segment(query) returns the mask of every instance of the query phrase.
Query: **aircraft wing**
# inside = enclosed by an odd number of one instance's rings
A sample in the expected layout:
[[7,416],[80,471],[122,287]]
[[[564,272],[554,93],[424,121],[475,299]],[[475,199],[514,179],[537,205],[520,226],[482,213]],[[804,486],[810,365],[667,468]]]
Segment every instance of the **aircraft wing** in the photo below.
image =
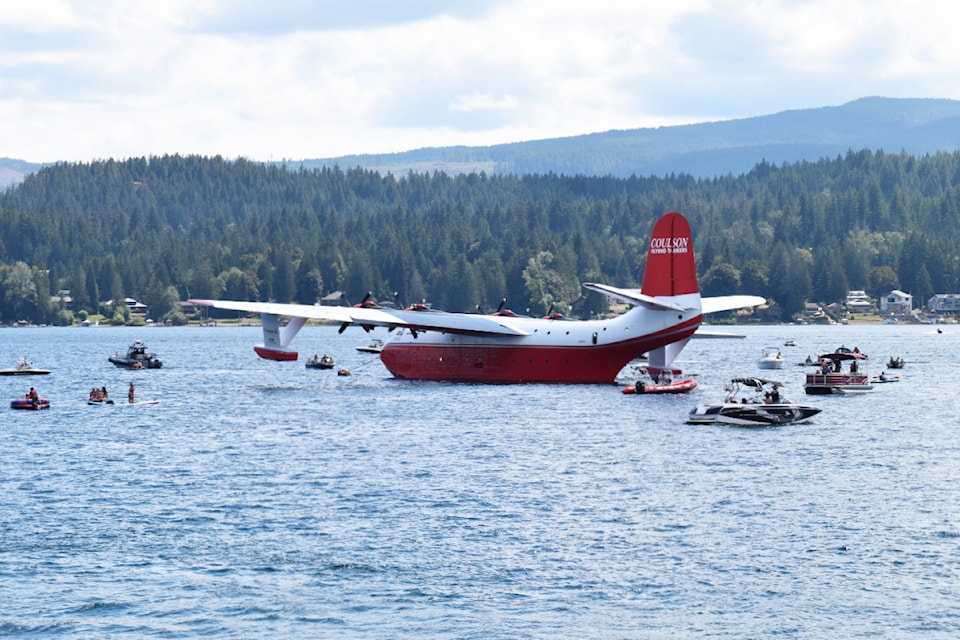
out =
[[511,325],[508,318],[477,314],[451,313],[431,310],[415,311],[374,308],[346,307],[237,301],[192,299],[191,303],[203,306],[255,313],[323,320],[369,326],[382,326],[390,328],[407,328],[423,331],[432,330],[453,333],[516,336],[528,335],[528,332]]
[[667,302],[659,298],[643,294],[639,289],[623,289],[606,285],[593,283],[583,283],[582,286],[587,289],[599,292],[605,295],[609,298],[623,300],[653,308],[680,311],[686,311],[681,306]]
[[758,306],[766,303],[766,299],[760,296],[744,295],[730,295],[728,296],[707,297],[701,298],[702,312],[705,314],[714,312],[725,311],[749,307]]

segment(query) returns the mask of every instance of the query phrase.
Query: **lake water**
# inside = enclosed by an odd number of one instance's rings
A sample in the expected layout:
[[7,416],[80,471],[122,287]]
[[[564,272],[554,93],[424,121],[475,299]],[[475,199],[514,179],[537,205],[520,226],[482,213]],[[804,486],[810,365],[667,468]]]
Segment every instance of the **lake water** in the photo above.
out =
[[[955,638],[960,636],[960,327],[947,325],[940,335],[933,326],[748,327],[746,340],[692,340],[677,363],[701,384],[692,394],[677,396],[624,396],[616,386],[482,385],[394,381],[375,357],[354,351],[370,337],[358,328],[307,327],[296,338],[302,361],[276,364],[255,357],[259,328],[74,328],[0,329],[0,368],[25,355],[52,375],[0,380],[7,402],[33,385],[53,403],[49,412],[0,412],[0,636],[87,638],[243,637],[248,638],[388,637],[511,638]],[[686,414],[696,403],[721,399],[725,380],[745,373],[783,380],[787,397],[823,407],[810,424],[761,429],[684,424]],[[844,345],[871,355],[874,374],[892,354],[906,358],[901,381],[855,397],[804,396],[802,359]],[[114,368],[106,358],[140,338],[165,361],[163,369],[132,372]],[[755,365],[762,349],[793,339],[784,370],[760,372]],[[353,375],[304,368],[303,358],[328,352]],[[107,385],[118,405],[86,406],[89,388]],[[160,399],[156,406],[121,404],[132,379],[139,399]]]

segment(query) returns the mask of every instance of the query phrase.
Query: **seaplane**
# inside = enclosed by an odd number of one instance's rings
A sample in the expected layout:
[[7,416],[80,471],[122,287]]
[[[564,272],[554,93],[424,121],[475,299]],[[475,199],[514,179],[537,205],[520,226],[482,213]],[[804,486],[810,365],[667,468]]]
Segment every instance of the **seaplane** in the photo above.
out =
[[400,310],[378,306],[369,301],[350,307],[197,299],[190,300],[196,305],[261,314],[264,342],[253,349],[262,358],[277,361],[297,360],[298,352],[290,347],[292,340],[308,320],[315,319],[341,323],[341,329],[358,324],[368,331],[381,326],[393,333],[380,350],[380,359],[394,377],[402,379],[494,383],[542,383],[615,384],[618,373],[635,358],[648,354],[647,371],[667,370],[701,324],[703,314],[755,306],[766,302],[761,296],[740,295],[700,298],[689,222],[681,214],[672,211],[654,223],[641,289],[628,289],[593,283],[582,283],[584,288],[632,305],[628,311],[614,318],[570,321],[553,313],[544,318],[520,316],[503,312],[487,314],[436,311],[420,304]]

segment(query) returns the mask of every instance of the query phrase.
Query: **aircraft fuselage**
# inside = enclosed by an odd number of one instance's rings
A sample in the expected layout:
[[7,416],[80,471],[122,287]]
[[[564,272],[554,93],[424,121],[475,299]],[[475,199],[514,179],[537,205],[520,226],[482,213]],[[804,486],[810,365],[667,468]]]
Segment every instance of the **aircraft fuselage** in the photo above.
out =
[[382,362],[395,377],[407,379],[463,381],[494,383],[613,383],[620,370],[632,360],[651,350],[683,339],[693,334],[700,323],[701,316],[698,309],[672,315],[672,321],[663,322],[664,313],[653,314],[644,309],[636,309],[616,319],[600,321],[572,321],[512,318],[511,324],[530,333],[524,336],[496,336],[484,337],[436,331],[416,332],[404,331],[386,343],[380,354]]

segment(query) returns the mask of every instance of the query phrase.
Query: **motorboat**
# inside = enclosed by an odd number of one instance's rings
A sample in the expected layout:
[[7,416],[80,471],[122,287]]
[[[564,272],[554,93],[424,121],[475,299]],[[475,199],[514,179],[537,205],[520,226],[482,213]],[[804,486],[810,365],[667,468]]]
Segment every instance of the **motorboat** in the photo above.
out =
[[323,369],[332,369],[335,365],[334,358],[325,354],[319,357],[315,355],[307,360],[305,364],[306,368]]
[[14,367],[0,370],[0,375],[9,376],[32,375],[45,375],[50,373],[50,370],[39,369],[31,362],[25,358],[22,357],[17,359]]
[[784,361],[779,349],[775,347],[770,347],[762,349],[761,356],[757,363],[758,368],[767,370],[778,369],[783,369]]
[[374,338],[371,342],[365,345],[361,345],[356,347],[357,351],[365,353],[378,354],[382,351],[384,345],[384,341],[378,338]]
[[807,394],[815,395],[864,393],[874,390],[870,377],[866,372],[865,368],[868,357],[856,350],[838,350],[838,351],[821,355],[818,360],[813,371],[806,374],[804,389]]
[[162,361],[154,354],[148,352],[145,344],[139,340],[135,340],[128,348],[126,355],[122,356],[116,353],[107,359],[117,367],[132,369],[154,369],[162,367]]
[[635,377],[635,384],[624,386],[621,390],[623,394],[675,394],[688,392],[697,387],[697,382],[691,378],[681,378],[682,371],[676,368],[658,369],[645,365],[633,364],[628,373]]
[[687,419],[687,424],[712,424],[717,423],[738,426],[775,426],[805,422],[822,411],[819,407],[791,402],[780,395],[781,382],[755,377],[738,377],[732,379],[729,384],[725,385],[726,395],[723,403],[711,404],[700,404],[691,411]]

